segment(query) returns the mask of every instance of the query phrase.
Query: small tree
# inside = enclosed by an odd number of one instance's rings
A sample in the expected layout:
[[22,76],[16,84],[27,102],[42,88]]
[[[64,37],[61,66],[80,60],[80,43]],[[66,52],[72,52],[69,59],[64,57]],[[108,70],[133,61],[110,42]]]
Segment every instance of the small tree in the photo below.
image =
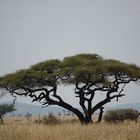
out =
[[4,104],[0,105],[0,118],[2,125],[4,122],[2,117],[7,113],[9,113],[15,111],[15,108],[13,104]]
[[[21,70],[11,74],[6,75],[0,78],[0,88],[8,90],[12,95],[28,96],[32,98],[33,102],[37,101],[41,103],[45,106],[52,105],[56,105],[70,111],[77,116],[81,123],[84,124],[93,123],[92,116],[98,109],[100,111],[99,116],[97,122],[100,122],[102,119],[104,105],[110,102],[114,99],[118,100],[119,98],[124,96],[123,91],[126,85],[130,83],[131,81],[135,82],[140,79],[140,69],[138,66],[124,63],[116,60],[107,60],[96,54],[81,54],[73,56],[67,57],[62,60],[49,60],[37,64],[32,66],[28,69]],[[74,107],[73,105],[62,99],[61,94],[58,94],[58,87],[61,85],[68,85],[66,86],[72,85],[75,90],[73,90],[76,98],[80,101],[78,102],[82,109],[82,111],[78,108]],[[97,104],[94,103],[96,94],[98,96],[99,92],[104,95],[104,99],[100,100]]]

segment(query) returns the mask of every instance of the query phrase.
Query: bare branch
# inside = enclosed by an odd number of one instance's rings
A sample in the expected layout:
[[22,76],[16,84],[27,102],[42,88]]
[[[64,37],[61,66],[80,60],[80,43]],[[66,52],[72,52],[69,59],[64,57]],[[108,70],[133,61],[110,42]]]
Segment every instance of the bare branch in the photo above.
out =
[[[126,85],[127,84],[124,84],[118,95],[121,95],[122,91],[123,92]],[[117,96],[116,101],[118,101],[119,96],[118,98]]]

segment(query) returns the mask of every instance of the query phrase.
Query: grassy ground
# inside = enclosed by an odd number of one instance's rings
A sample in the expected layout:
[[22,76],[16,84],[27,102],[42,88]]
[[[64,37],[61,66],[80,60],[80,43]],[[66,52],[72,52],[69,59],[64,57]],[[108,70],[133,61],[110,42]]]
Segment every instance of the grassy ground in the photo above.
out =
[[56,125],[45,125],[41,124],[41,125],[28,122],[28,123],[15,122],[7,123],[3,125],[0,125],[0,140],[140,140],[140,122],[137,123],[133,122],[125,122],[117,124],[109,124],[105,123],[88,125],[82,125],[78,122],[74,122],[70,123],[70,121],[65,121],[60,124]]

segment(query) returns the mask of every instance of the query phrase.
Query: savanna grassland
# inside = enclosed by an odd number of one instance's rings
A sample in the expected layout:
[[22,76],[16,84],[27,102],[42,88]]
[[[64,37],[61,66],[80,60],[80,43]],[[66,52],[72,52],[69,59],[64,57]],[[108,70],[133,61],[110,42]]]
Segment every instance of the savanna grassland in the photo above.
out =
[[0,140],[140,140],[140,121],[137,123],[130,121],[126,121],[122,123],[114,124],[113,123],[109,124],[104,122],[100,124],[85,125],[81,125],[79,122],[75,121],[69,121],[64,119],[64,122],[62,119],[60,124],[54,125],[35,124],[35,123],[29,121],[29,122],[12,121],[7,121],[4,125],[0,125]]

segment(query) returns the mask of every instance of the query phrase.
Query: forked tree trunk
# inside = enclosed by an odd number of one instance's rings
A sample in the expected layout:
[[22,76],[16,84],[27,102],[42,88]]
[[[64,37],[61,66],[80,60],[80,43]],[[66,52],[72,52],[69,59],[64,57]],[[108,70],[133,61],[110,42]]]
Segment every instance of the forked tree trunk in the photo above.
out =
[[[81,117],[82,116],[77,116],[81,123],[82,124],[86,124],[86,125],[94,123],[92,119],[92,114],[84,117],[83,116]],[[100,123],[102,120],[103,115],[104,111],[102,110],[105,108],[101,107],[100,110],[99,116],[98,117],[98,121],[97,119],[96,123]],[[76,114],[75,113],[75,115],[76,115]]]

